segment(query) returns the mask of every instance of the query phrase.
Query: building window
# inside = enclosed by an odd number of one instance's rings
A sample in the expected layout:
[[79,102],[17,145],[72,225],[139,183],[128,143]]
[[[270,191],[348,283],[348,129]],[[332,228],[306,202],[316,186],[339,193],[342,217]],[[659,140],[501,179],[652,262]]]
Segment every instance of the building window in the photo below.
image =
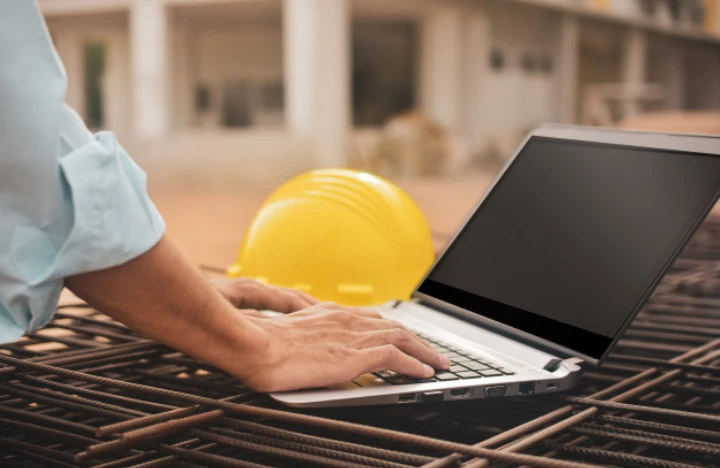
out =
[[210,109],[212,105],[210,88],[206,85],[202,84],[198,84],[195,89],[195,109],[197,113],[202,113]]
[[105,120],[104,106],[103,79],[106,64],[107,48],[105,44],[97,43],[87,43],[84,48],[85,115],[86,125],[91,129],[95,130],[104,128]]
[[524,71],[528,73],[531,73],[536,70],[536,58],[534,53],[528,51],[522,54],[521,59],[521,66]]
[[[278,80],[263,81],[247,80],[230,80],[223,84],[221,94],[221,112],[220,125],[229,128],[241,128],[254,126],[275,127],[282,125],[284,112],[284,90],[282,81]],[[210,104],[207,109],[211,108]]]
[[192,119],[193,125],[203,128],[221,128],[244,129],[257,127],[270,128],[282,128],[284,121],[283,71],[283,42],[282,25],[279,17],[266,20],[245,19],[231,15],[227,18],[214,17],[198,25],[193,36],[194,52],[188,55],[188,67],[193,70],[194,79],[192,91],[194,102]]
[[415,107],[415,60],[417,48],[417,33],[415,24],[411,22],[385,21],[376,20],[357,22],[353,25],[352,44],[352,89],[353,121],[356,126],[381,126],[394,116]]
[[222,125],[225,127],[248,127],[252,125],[252,116],[250,96],[250,91],[247,83],[243,81],[233,81],[225,84],[223,88],[222,103]]
[[541,71],[547,74],[551,74],[553,71],[554,67],[553,60],[548,54],[542,56],[541,61],[540,59],[539,67]]
[[492,50],[490,57],[490,66],[492,70],[499,71],[504,67],[505,58],[503,52],[498,47]]
[[284,108],[284,87],[282,82],[275,82],[273,83],[265,83],[262,87],[261,91],[262,95],[262,109],[267,111],[278,112],[282,112]]

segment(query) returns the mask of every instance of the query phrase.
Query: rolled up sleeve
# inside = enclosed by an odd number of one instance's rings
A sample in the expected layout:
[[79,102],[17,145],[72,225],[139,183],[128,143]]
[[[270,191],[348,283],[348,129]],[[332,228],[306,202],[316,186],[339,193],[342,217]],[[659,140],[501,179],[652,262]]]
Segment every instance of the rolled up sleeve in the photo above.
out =
[[147,194],[146,175],[132,160],[111,132],[90,133],[76,112],[64,104],[66,79],[37,6],[32,2],[7,2],[0,17],[0,177],[0,343],[14,341],[25,333],[45,325],[53,315],[65,277],[122,264],[142,254],[154,246],[164,234],[165,224]]

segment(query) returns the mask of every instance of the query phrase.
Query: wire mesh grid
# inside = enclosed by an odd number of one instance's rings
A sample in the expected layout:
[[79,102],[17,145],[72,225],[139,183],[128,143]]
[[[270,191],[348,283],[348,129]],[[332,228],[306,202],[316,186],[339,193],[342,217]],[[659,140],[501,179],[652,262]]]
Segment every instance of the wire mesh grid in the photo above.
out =
[[720,466],[720,220],[712,217],[701,228],[602,367],[586,371],[576,389],[554,396],[428,404],[302,411],[279,407],[267,396],[253,393],[221,371],[139,336],[85,305],[62,306],[50,326],[17,342],[0,347],[0,467],[54,467],[89,466],[106,468],[180,466],[245,467],[283,466],[380,467],[463,467],[509,466],[562,467],[603,466],[679,468]]

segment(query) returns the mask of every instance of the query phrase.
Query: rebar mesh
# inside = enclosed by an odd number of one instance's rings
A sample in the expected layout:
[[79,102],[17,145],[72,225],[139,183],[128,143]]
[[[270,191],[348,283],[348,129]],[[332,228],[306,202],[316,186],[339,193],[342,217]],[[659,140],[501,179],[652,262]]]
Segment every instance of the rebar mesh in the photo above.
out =
[[588,370],[573,391],[555,396],[415,405],[300,411],[278,406],[266,396],[252,393],[221,371],[139,336],[85,305],[62,306],[50,326],[17,342],[0,348],[0,467],[55,467],[88,466],[108,468],[178,466],[257,467],[261,466],[402,467],[504,466],[575,467],[591,465],[682,468],[720,466],[720,222],[713,217],[704,224],[602,368]]

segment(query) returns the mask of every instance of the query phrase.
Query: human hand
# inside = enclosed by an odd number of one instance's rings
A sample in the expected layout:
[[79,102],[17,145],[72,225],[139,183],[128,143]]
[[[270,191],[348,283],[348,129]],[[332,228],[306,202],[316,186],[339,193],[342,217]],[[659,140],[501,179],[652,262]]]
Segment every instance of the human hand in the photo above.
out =
[[364,373],[389,370],[416,378],[428,378],[434,375],[434,369],[448,369],[450,361],[435,351],[425,342],[396,322],[382,318],[378,312],[361,309],[353,309],[324,302],[303,310],[270,320],[250,319],[267,334],[263,348],[242,363],[242,368],[236,373],[250,389],[262,392],[271,392],[320,387],[347,382]]
[[318,304],[317,300],[304,292],[293,289],[269,286],[249,278],[239,278],[235,279],[223,278],[211,279],[212,283],[225,299],[248,315],[262,317],[258,310],[270,310],[285,313],[295,312]]

